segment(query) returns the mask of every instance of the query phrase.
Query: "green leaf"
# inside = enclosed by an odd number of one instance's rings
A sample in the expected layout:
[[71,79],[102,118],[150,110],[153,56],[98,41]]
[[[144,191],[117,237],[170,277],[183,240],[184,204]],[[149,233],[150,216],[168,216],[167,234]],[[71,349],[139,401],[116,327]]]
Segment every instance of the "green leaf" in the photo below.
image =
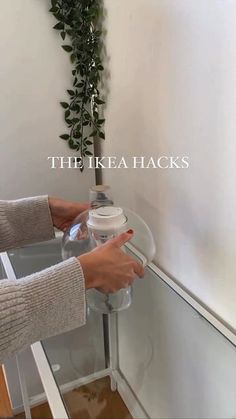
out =
[[69,147],[72,149],[77,149],[77,146],[71,138],[68,143]]
[[65,111],[65,118],[68,118],[70,115],[70,110],[69,109]]
[[60,135],[60,138],[64,140],[67,140],[71,137],[67,134],[62,134],[64,135]]
[[99,131],[99,136],[101,139],[105,139],[105,134],[101,131],[100,133]]
[[72,52],[73,48],[71,46],[67,45],[62,45],[62,48],[67,52]]
[[93,142],[89,140],[86,140],[85,144],[86,142],[86,146],[87,144],[89,146],[93,144]]
[[65,109],[67,109],[69,106],[69,104],[65,102],[60,102],[60,105]]
[[66,34],[65,30],[64,32],[63,30],[60,34],[63,40],[65,40]]
[[60,22],[58,22],[54,27],[53,25],[53,29],[59,30],[63,30],[64,28],[64,23]]
[[86,150],[85,153],[86,156],[93,156],[93,152],[92,154],[91,152]]
[[59,10],[55,7],[51,7],[49,10],[49,12],[54,13],[55,13]]
[[76,55],[75,54],[71,54],[70,59],[72,63],[74,63],[76,59]]
[[105,104],[105,102],[103,100],[96,98],[94,99],[96,103],[100,105],[101,104]]
[[96,122],[100,125],[102,125],[105,121],[105,119],[100,119]]
[[101,65],[97,65],[99,66],[97,67],[99,71],[103,71],[104,69],[105,68]]
[[93,137],[97,135],[97,131],[95,129],[89,136],[89,137]]
[[76,104],[72,104],[74,105],[71,105],[70,109],[75,112],[78,113],[80,112],[80,106]]
[[67,90],[67,91],[70,96],[74,96],[75,94],[73,90]]

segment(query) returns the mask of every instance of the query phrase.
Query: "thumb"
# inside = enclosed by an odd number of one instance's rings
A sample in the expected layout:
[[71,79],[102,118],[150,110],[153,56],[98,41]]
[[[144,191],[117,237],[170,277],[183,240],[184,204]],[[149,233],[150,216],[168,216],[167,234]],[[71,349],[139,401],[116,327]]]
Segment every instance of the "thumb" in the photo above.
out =
[[110,244],[111,244],[117,247],[121,247],[122,246],[131,239],[132,239],[133,235],[134,235],[134,231],[131,229],[126,232],[122,233],[118,236],[110,240]]

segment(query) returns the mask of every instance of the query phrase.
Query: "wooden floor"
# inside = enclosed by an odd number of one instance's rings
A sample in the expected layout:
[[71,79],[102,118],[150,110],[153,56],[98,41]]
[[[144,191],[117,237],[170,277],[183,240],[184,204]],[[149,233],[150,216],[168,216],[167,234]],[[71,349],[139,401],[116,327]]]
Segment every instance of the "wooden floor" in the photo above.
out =
[[7,387],[6,386],[5,379],[2,367],[0,365],[0,418],[10,417],[12,416],[12,412],[10,402],[8,395]]
[[[112,392],[110,389],[110,380],[108,377],[98,380],[88,385],[83,386],[63,395],[68,412],[71,419],[133,419],[126,407],[118,392]],[[48,404],[43,404],[32,409],[31,411],[33,419],[51,419],[52,417]],[[25,419],[24,413],[16,416],[17,419]]]

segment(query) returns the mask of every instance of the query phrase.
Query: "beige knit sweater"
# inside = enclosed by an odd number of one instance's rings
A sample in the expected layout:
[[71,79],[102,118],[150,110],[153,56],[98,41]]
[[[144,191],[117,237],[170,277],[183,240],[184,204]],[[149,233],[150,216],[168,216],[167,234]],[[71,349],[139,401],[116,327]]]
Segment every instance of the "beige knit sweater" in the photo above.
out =
[[[26,277],[16,280],[0,280],[0,364],[9,356],[21,350],[34,342],[69,330],[85,324],[85,288],[83,272],[78,260],[75,258],[71,258],[66,261]],[[53,239],[54,231],[47,196],[41,196],[11,201],[0,201],[0,252],[8,249],[22,246],[30,243]]]

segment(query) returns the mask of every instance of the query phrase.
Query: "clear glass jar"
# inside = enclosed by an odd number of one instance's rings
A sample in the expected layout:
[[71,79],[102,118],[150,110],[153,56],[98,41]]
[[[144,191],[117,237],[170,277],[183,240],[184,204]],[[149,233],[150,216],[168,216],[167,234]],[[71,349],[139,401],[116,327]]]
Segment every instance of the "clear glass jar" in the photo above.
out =
[[[112,206],[104,206],[86,211],[79,215],[64,235],[62,242],[62,254],[63,260],[73,256],[77,256],[90,251],[96,247],[101,245],[125,231],[131,228],[134,229],[135,234],[130,242],[126,245],[133,257],[135,257],[144,265],[151,261],[155,253],[155,245],[152,234],[149,228],[142,218],[130,210]],[[88,305],[91,309],[103,313],[110,313],[123,310],[129,307],[132,301],[132,287],[127,287],[115,293],[107,294],[101,292],[95,289],[87,290],[86,297]]]

